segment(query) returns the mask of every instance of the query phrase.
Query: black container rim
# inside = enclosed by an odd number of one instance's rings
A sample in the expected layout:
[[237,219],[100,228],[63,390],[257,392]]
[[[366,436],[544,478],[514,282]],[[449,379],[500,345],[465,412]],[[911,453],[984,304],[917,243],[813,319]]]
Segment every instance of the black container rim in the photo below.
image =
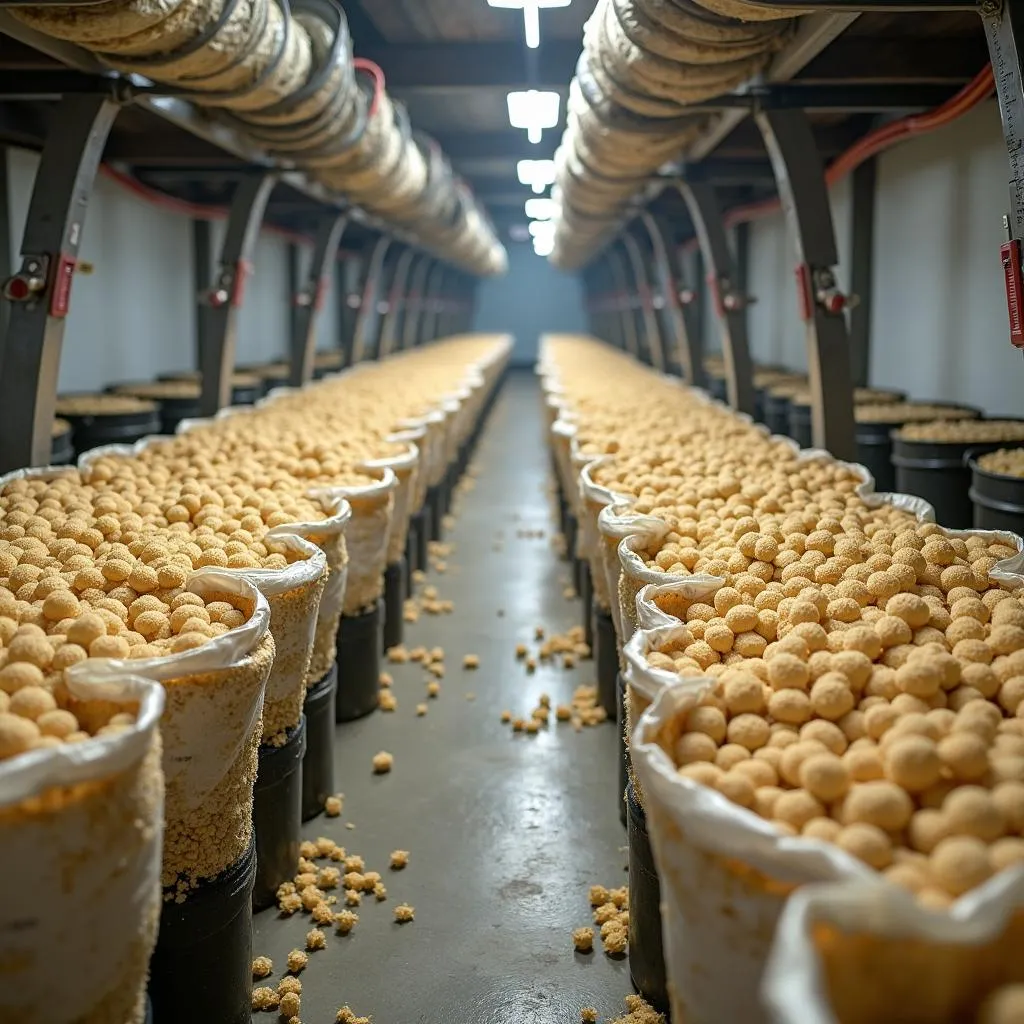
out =
[[279,746],[261,743],[258,749],[258,769],[256,783],[256,790],[274,785],[292,773],[301,763],[306,747],[306,717],[301,713],[299,724],[286,731],[286,741]]
[[327,702],[338,684],[338,665],[336,660],[325,675],[315,683],[307,687],[304,705],[304,714],[308,717],[309,713],[314,712],[319,705]]
[[244,905],[248,905],[248,894],[254,884],[256,873],[256,846],[254,836],[243,855],[214,878],[202,881],[193,889],[186,893],[184,901],[179,903],[175,898],[178,894],[176,886],[165,887],[164,894],[171,897],[163,903],[160,927],[160,940],[170,935],[175,924],[188,923],[188,939],[193,939],[197,913],[213,919],[229,920],[224,913],[231,900],[246,896]]
[[[968,495],[973,504],[977,505],[990,510],[1015,515],[1024,515],[1024,504],[1019,505],[1004,501],[984,494],[972,486],[968,491]],[[1016,480],[1017,478],[1005,478]]]
[[[1004,444],[1000,444],[995,447],[985,450],[981,447],[976,446],[969,449],[963,455],[963,463],[980,477],[1008,483],[1017,483],[1024,488],[1024,478],[1011,475],[992,472],[981,467],[977,460],[982,455],[989,454],[1002,448]],[[1023,443],[1018,447],[1024,447]]]

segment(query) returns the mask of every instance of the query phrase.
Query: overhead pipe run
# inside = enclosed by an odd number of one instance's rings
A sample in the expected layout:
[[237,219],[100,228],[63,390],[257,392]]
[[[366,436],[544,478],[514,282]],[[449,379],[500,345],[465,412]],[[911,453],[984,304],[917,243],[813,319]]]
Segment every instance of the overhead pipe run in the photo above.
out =
[[337,0],[181,0],[169,14],[166,5],[143,0],[126,0],[117,4],[82,5],[10,4],[12,24],[86,49],[111,69],[129,77],[111,85],[184,100],[207,109],[281,164],[280,169],[296,167],[341,198],[383,222],[403,238],[477,275],[503,274],[508,258],[493,228],[468,190],[455,176],[435,141],[412,131],[404,108],[389,97],[381,70],[371,62],[354,58],[347,20]]

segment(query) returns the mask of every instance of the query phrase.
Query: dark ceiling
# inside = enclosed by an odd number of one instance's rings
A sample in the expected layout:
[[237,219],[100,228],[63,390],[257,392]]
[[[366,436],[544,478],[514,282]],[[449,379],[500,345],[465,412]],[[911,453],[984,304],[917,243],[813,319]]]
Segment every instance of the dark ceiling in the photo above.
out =
[[[390,93],[407,105],[413,125],[434,135],[459,170],[499,220],[524,219],[522,203],[532,194],[516,180],[516,162],[521,159],[551,158],[562,134],[568,85],[582,46],[583,27],[597,0],[572,0],[570,7],[541,10],[541,49],[532,52],[525,47],[522,10],[490,8],[484,0],[347,0],[345,7],[358,55],[376,61],[384,70]],[[562,95],[562,123],[535,145],[528,142],[524,131],[509,127],[506,100],[508,91],[525,88],[556,90]]]

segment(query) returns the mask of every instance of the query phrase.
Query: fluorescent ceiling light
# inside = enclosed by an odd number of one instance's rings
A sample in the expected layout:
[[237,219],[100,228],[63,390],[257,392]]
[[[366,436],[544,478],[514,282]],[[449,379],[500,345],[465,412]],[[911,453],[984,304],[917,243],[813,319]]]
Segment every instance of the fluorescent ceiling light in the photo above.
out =
[[554,221],[531,221],[529,225],[529,232],[535,241],[539,238],[554,238],[556,227]]
[[559,205],[555,200],[547,198],[531,198],[525,202],[525,213],[528,218],[535,221],[548,221],[556,217],[559,211]]
[[525,185],[531,186],[535,193],[541,194],[547,186],[554,184],[556,176],[555,160],[546,159],[544,160],[520,160],[517,164],[517,174],[519,182]]
[[518,242],[525,242],[531,238],[527,225],[523,224],[515,224],[510,226],[509,231],[509,235],[512,240]]
[[512,127],[526,130],[530,142],[535,144],[541,142],[543,130],[553,128],[558,124],[561,98],[559,93],[551,91],[526,90],[507,93],[507,101],[510,123]]
[[545,257],[549,256],[553,252],[554,246],[554,237],[549,238],[535,238],[533,245],[534,251],[538,256]]
[[533,49],[538,48],[540,44],[540,17],[539,13],[541,9],[560,8],[569,6],[572,0],[487,0],[489,6],[496,8],[523,10],[525,39],[526,46]]

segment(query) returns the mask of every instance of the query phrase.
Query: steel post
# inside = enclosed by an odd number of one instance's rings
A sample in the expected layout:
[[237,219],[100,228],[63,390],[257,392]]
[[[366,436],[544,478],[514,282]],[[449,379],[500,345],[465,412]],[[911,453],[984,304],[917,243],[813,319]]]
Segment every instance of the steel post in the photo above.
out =
[[388,235],[381,235],[374,244],[370,257],[366,264],[366,272],[363,285],[361,301],[354,332],[352,363],[355,364],[370,356],[371,339],[375,340],[381,282],[385,267],[385,260],[392,240]]
[[412,274],[409,293],[405,306],[405,317],[402,326],[400,347],[403,352],[416,346],[420,327],[424,312],[425,291],[430,270],[435,264],[431,257],[424,254],[418,262]]
[[736,267],[728,241],[721,208],[713,186],[706,182],[679,181],[678,187],[686,203],[696,230],[709,286],[715,305],[721,336],[729,404],[736,410],[753,416],[755,412],[752,361],[750,353],[744,308],[750,300],[739,288]]
[[412,248],[406,247],[398,257],[395,268],[388,299],[388,308],[384,315],[381,329],[379,358],[386,358],[393,351],[398,335],[399,323],[402,309],[407,299],[410,270],[417,253]]
[[834,271],[838,256],[823,163],[807,115],[797,110],[762,111],[755,116],[774,170],[785,217],[796,242],[797,254],[796,279],[800,314],[805,323],[812,410],[812,438],[815,446],[827,449],[840,459],[855,460],[856,450],[849,334],[845,314],[850,301],[838,289]]
[[876,162],[873,158],[857,167],[852,175],[852,201],[851,206],[852,232],[850,278],[850,290],[858,299],[850,312],[851,375],[854,385],[868,386],[870,376],[870,330],[873,280],[872,271],[876,177]]
[[607,259],[612,281],[613,303],[613,311],[619,314],[623,347],[628,353],[638,359],[642,358],[640,350],[635,320],[633,314],[631,298],[628,285],[628,279],[623,258],[614,246],[608,249]]
[[625,230],[622,236],[625,251],[633,272],[638,299],[640,316],[646,342],[645,347],[649,354],[649,361],[654,368],[663,372],[666,368],[663,343],[648,272],[647,261],[631,231]]
[[200,413],[204,416],[213,416],[220,409],[230,404],[232,391],[231,379],[235,364],[238,317],[244,297],[246,281],[253,269],[252,258],[267,202],[277,180],[272,174],[260,173],[242,178],[236,188],[231,204],[217,272],[212,287],[201,297],[199,347],[201,380]]
[[446,269],[444,264],[438,261],[430,268],[424,293],[423,306],[423,314],[421,319],[418,345],[428,344],[438,338],[437,329],[440,313],[439,309],[445,285]]
[[61,349],[83,227],[105,142],[119,110],[119,103],[102,96],[79,95],[62,98],[55,111],[36,175],[22,239],[20,270],[5,281],[3,294],[11,305],[0,351],[0,472],[49,463]]
[[343,352],[343,367],[351,366],[354,344],[355,328],[361,301],[361,290],[360,285],[365,258],[361,253],[353,251],[344,253],[339,260],[337,297],[338,303],[338,327],[339,331],[338,346]]
[[292,386],[300,387],[310,381],[313,374],[318,320],[331,285],[331,278],[341,238],[348,222],[348,214],[332,214],[324,217],[318,228],[304,284],[295,288],[293,295],[293,317],[290,344],[290,366],[289,381]]

